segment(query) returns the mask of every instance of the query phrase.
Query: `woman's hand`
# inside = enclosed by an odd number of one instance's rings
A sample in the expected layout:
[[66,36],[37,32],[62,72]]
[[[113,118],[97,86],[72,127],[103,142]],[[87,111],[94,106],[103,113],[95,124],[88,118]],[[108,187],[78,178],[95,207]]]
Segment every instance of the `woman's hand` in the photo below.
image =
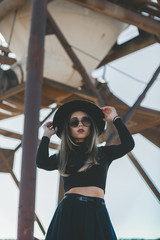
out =
[[54,130],[53,128],[53,122],[46,122],[43,126],[44,133],[43,136],[48,136],[46,137],[51,138],[51,136],[55,134],[57,132],[58,128],[56,126]]
[[118,116],[117,112],[115,108],[110,106],[104,106],[106,107],[101,107],[101,109],[103,113],[105,116],[106,117],[102,120],[109,122],[113,121],[116,116]]

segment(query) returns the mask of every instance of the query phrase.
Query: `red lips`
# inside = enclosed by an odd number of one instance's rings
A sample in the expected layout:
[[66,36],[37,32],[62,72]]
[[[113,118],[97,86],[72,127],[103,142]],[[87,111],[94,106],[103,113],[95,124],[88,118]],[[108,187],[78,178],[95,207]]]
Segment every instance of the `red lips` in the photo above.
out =
[[85,132],[84,131],[83,129],[80,129],[76,132],[81,133]]

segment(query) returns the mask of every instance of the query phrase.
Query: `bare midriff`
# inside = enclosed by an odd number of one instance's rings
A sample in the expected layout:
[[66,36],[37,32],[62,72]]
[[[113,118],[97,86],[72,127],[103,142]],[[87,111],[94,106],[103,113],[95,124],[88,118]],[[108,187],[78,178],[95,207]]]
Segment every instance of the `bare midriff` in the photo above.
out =
[[80,194],[85,196],[94,197],[104,198],[104,190],[98,187],[90,186],[86,187],[75,187],[70,189],[69,191],[65,192],[65,194],[72,193]]

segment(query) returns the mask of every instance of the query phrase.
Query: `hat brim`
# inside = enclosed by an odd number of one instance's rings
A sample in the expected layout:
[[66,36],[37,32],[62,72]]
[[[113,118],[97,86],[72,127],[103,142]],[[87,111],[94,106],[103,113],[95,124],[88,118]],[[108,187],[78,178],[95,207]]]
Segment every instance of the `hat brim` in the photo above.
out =
[[60,139],[62,133],[64,124],[67,118],[74,112],[78,111],[82,111],[88,114],[94,121],[97,127],[98,131],[98,136],[103,132],[105,125],[105,123],[103,119],[105,118],[103,113],[101,109],[96,105],[93,103],[89,101],[83,100],[75,100],[66,103],[59,107],[56,112],[53,119],[53,125],[54,129],[57,125],[58,129],[56,134]]

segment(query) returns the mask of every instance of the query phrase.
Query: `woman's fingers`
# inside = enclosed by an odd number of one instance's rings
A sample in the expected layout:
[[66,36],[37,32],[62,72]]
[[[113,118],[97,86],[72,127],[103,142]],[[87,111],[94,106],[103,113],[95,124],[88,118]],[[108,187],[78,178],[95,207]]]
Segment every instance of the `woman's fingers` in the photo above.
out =
[[117,115],[116,109],[114,107],[108,106],[104,106],[106,107],[102,107],[101,109],[105,116],[105,119],[102,120],[106,121],[112,121],[115,116],[116,115]]
[[58,129],[57,127],[53,128],[53,122],[46,122],[43,126],[44,130],[47,130],[52,131],[53,134],[53,132],[56,133]]

